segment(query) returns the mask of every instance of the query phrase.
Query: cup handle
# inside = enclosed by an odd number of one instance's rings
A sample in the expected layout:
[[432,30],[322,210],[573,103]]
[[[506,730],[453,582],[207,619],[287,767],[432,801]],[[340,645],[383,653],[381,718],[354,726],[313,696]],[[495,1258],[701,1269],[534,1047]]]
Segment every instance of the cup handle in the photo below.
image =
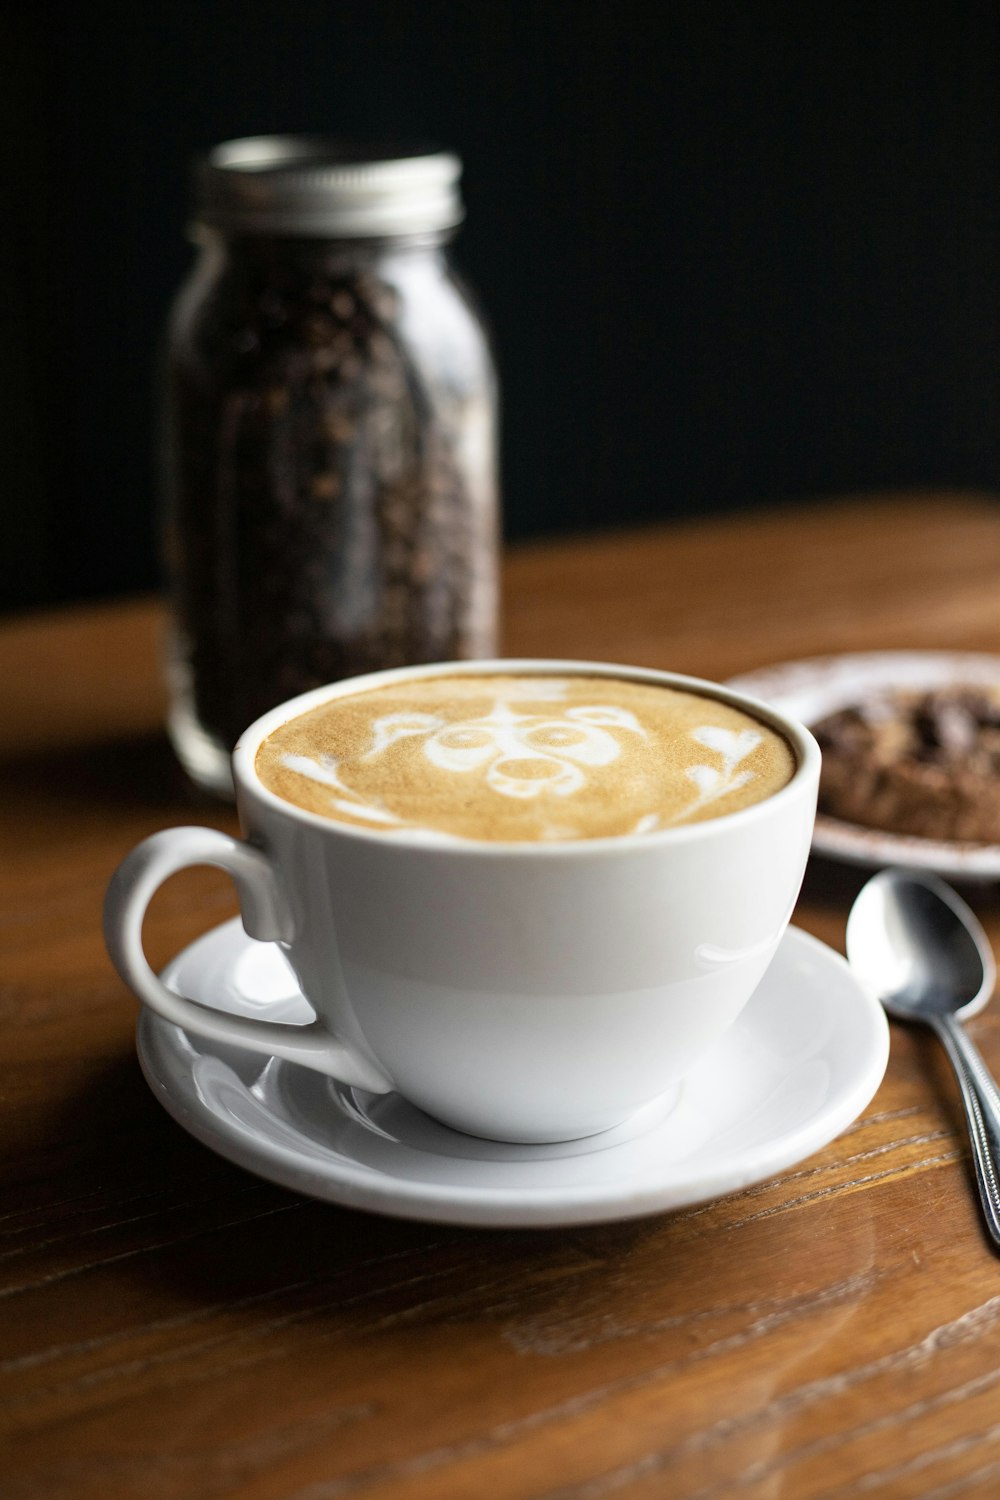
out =
[[250,936],[265,941],[290,941],[294,922],[273,865],[263,853],[246,843],[209,828],[193,826],[164,830],[146,839],[128,855],[113,875],[104,903],[104,931],[107,948],[118,973],[142,1001],[168,1021],[203,1036],[305,1065],[349,1085],[380,1093],[391,1091],[393,1084],[376,1066],[334,1037],[320,1018],[306,1025],[270,1022],[224,1012],[169,991],[149,965],[142,946],[142,922],[152,896],[169,876],[191,866],[209,864],[229,872],[238,890],[244,927]]

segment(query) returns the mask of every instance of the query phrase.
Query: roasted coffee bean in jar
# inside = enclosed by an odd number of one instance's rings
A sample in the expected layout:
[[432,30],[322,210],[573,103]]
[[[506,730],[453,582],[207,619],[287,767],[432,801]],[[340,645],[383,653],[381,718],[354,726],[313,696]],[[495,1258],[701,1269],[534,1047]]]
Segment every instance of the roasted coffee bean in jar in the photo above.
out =
[[167,666],[170,689],[169,733],[180,759],[196,782],[219,793],[230,791],[229,753],[242,730],[269,707],[313,687],[368,670],[497,654],[496,382],[488,344],[474,304],[450,266],[447,245],[462,217],[458,158],[445,153],[361,157],[320,139],[279,137],[232,142],[214,149],[198,166],[194,235],[201,254],[172,311],[167,357],[164,435],[166,554],[171,603]]

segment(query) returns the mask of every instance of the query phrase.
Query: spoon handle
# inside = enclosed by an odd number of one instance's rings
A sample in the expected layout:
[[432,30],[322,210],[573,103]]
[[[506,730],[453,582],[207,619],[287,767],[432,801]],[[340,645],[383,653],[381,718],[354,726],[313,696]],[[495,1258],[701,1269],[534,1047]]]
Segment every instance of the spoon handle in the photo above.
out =
[[958,1023],[951,1016],[935,1017],[934,1029],[948,1053],[961,1089],[973,1151],[976,1180],[988,1230],[995,1244],[1000,1248],[1000,1092],[977,1048]]

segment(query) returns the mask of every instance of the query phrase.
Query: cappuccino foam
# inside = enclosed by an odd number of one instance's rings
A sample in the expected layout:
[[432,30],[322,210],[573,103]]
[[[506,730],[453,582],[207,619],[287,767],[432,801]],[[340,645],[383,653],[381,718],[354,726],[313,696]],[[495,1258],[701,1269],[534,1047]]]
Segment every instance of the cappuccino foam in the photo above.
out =
[[333,699],[282,724],[261,743],[254,766],[262,785],[291,804],[336,821],[384,834],[416,830],[445,837],[488,842],[554,842],[648,833],[722,816],[769,797],[789,781],[797,766],[791,747],[780,733],[751,715],[709,696],[616,677],[482,674],[416,678]]

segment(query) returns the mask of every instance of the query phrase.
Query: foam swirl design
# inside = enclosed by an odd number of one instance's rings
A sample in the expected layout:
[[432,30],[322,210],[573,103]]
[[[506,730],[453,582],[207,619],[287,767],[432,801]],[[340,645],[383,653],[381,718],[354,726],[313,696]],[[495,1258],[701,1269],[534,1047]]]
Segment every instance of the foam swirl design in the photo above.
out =
[[769,795],[788,780],[795,766],[792,752],[780,734],[719,700],[624,679],[473,676],[418,679],[331,701],[283,725],[265,741],[257,757],[257,772],[266,786],[292,802],[332,818],[383,831],[417,829],[452,839],[552,841],[650,832],[724,813]]

